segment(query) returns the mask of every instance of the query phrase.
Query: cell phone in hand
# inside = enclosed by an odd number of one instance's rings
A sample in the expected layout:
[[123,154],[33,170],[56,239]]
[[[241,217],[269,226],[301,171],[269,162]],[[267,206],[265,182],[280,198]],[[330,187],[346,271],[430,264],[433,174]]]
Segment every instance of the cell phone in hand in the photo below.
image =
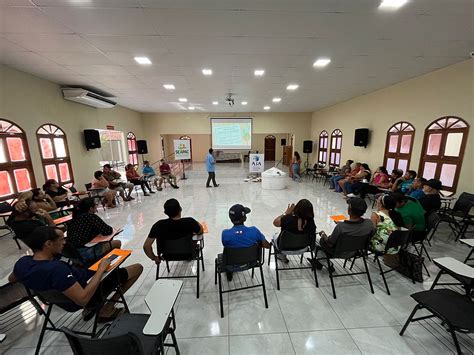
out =
[[110,255],[107,259],[111,262],[117,258],[119,256],[115,254],[111,254],[113,255]]

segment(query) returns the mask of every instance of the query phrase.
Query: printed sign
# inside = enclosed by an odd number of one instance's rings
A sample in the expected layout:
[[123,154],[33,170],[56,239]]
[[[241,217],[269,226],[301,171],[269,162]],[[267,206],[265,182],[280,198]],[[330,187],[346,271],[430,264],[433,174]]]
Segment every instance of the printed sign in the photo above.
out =
[[174,140],[174,148],[175,160],[182,160],[191,159],[190,140]]
[[264,154],[250,154],[249,157],[249,172],[258,173],[262,173],[264,170]]

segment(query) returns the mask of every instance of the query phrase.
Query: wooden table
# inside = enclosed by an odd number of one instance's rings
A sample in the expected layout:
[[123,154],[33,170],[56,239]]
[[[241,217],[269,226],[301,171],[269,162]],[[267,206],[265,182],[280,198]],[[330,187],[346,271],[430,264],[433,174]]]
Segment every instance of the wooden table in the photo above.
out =
[[73,216],[71,215],[67,215],[53,220],[54,224],[57,225],[66,223],[70,222],[73,218]]

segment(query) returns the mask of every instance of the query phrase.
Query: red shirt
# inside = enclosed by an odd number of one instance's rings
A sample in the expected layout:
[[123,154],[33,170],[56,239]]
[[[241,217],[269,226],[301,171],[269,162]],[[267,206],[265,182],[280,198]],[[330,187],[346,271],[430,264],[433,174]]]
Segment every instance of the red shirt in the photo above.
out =
[[171,172],[171,168],[170,168],[169,164],[165,163],[162,163],[159,168],[160,169],[160,173],[163,174],[169,174]]
[[127,169],[126,176],[128,180],[136,179],[139,179],[140,177],[140,176],[136,171],[136,170],[132,168],[128,170]]

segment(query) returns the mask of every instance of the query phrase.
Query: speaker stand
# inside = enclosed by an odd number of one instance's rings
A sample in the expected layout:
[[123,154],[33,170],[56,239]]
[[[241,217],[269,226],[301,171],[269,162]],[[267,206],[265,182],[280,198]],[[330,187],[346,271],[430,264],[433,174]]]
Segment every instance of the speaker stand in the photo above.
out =
[[299,175],[303,177],[304,176],[308,175],[309,159],[309,153],[306,153],[307,157],[306,158],[306,163],[305,161],[304,166],[305,170]]

